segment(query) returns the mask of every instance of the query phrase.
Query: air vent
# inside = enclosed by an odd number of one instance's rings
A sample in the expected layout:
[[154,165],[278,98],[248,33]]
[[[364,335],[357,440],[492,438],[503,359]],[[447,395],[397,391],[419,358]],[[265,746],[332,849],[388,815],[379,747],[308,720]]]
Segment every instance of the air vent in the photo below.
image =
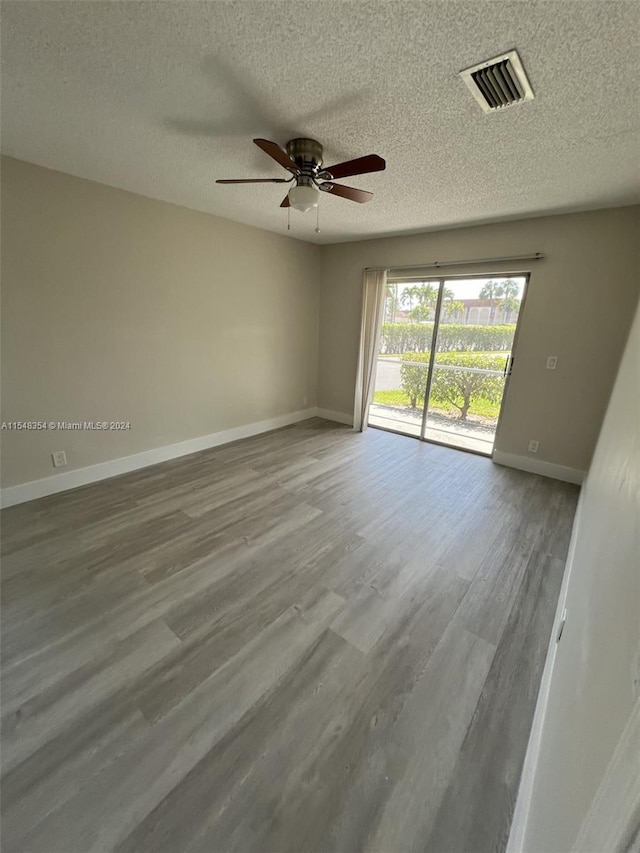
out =
[[534,94],[516,49],[462,71],[460,75],[477,101],[485,112],[493,112],[534,98]]

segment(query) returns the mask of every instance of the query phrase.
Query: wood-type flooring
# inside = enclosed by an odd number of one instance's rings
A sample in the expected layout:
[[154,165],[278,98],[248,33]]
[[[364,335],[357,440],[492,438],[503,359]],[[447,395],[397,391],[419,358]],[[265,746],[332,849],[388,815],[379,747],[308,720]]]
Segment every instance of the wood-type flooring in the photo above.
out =
[[362,434],[320,418],[5,510],[2,514],[2,853],[330,853],[481,853],[504,850],[554,616],[579,488],[494,464],[488,459],[371,429]]

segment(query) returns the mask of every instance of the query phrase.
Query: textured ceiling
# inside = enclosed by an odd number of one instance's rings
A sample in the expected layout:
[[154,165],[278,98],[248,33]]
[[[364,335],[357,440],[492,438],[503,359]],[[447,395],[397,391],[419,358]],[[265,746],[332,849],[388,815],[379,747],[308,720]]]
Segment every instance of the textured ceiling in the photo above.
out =
[[[280,185],[216,186],[218,177],[283,176],[283,171],[250,142],[257,135],[283,143],[295,136],[311,136],[325,144],[325,164],[376,152],[387,159],[387,171],[341,181],[376,193],[368,205],[322,196],[320,236],[314,235],[315,215],[292,212],[291,236],[323,243],[513,217],[626,204],[638,201],[640,6],[637,2],[498,2],[357,2],[249,2],[154,2],[2,2],[2,143],[4,154],[285,234],[287,213],[277,207],[285,193]],[[483,114],[456,72],[514,47],[519,50],[537,99],[496,114]]]

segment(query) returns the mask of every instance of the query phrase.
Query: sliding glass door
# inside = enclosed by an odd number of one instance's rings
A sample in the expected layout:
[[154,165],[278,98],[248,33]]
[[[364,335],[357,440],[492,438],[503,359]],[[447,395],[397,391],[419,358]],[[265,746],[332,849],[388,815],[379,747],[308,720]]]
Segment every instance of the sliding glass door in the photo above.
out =
[[422,434],[423,413],[429,363],[435,337],[435,330],[433,320],[440,285],[438,281],[413,282],[409,281],[388,281],[380,349],[377,364],[374,398],[370,411],[369,424],[418,437]]
[[444,444],[489,455],[492,451],[507,379],[513,363],[513,348],[517,322],[526,286],[526,276],[503,276],[413,280],[390,279],[388,286],[381,343],[377,364],[375,392],[369,420],[370,425]]

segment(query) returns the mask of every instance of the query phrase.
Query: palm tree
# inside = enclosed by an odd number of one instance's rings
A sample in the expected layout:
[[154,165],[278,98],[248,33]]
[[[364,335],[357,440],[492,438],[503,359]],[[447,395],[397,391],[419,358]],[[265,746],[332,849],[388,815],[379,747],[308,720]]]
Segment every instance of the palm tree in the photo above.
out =
[[398,284],[394,282],[392,283],[387,283],[386,296],[386,304],[385,309],[386,322],[396,323],[396,313],[399,305],[398,292]]
[[417,295],[419,304],[430,307],[434,306],[437,300],[437,290],[430,284],[422,283],[417,289]]
[[410,312],[409,316],[411,321],[420,323],[427,322],[431,319],[431,309],[426,305],[418,303]]
[[503,312],[503,322],[508,323],[513,312],[517,312],[520,304],[519,293],[520,288],[516,281],[508,279],[502,283],[503,297],[501,304],[501,308]]
[[411,311],[413,307],[414,300],[419,300],[420,287],[417,285],[410,285],[412,286],[405,287],[400,298],[400,301],[403,305],[408,304],[408,310]]
[[508,279],[501,283],[504,296],[517,296],[519,293],[519,286],[516,280]]
[[443,304],[443,312],[446,318],[450,322],[459,322],[460,318],[464,316],[465,307],[463,302],[452,299]]
[[445,287],[443,291],[442,312],[443,318],[450,322],[455,322],[464,312],[464,304],[459,301],[456,301],[454,292],[449,288]]
[[438,290],[432,285],[424,282],[415,287],[415,294],[418,304],[412,311],[412,315],[420,321],[427,321],[432,319],[431,314],[437,302],[438,294]]
[[495,324],[495,315],[497,306],[500,302],[500,297],[502,297],[504,293],[503,285],[500,281],[496,282],[492,280],[488,280],[480,291],[479,295],[480,299],[488,299],[490,306],[490,324]]

